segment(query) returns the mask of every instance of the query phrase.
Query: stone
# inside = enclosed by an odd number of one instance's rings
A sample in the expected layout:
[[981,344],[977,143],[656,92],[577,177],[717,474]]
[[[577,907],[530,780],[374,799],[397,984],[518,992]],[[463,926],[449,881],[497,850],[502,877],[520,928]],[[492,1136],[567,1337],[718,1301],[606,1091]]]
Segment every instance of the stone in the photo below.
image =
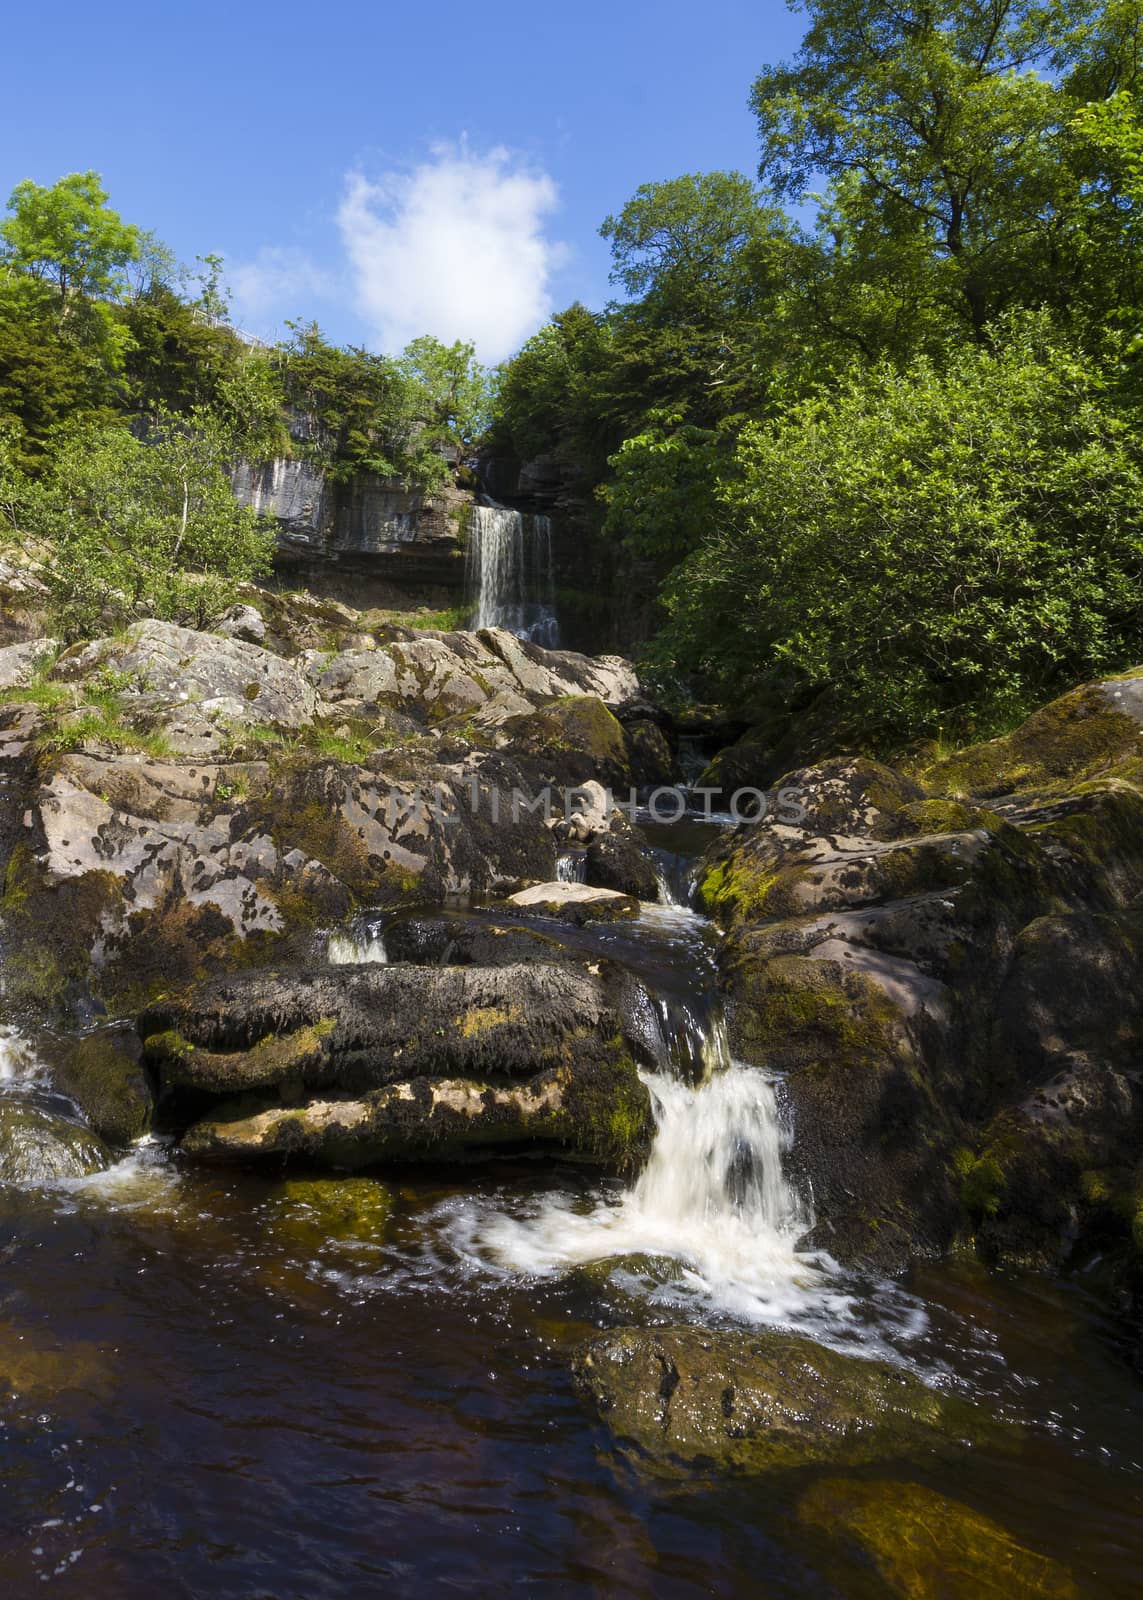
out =
[[896,1459],[925,1459],[938,1449],[958,1451],[999,1430],[988,1427],[968,1402],[930,1387],[901,1367],[837,1353],[801,1336],[771,1331],[738,1333],[690,1327],[619,1328],[597,1335],[577,1350],[573,1368],[578,1387],[619,1445],[635,1448],[637,1461],[661,1472],[699,1467],[727,1472],[762,1474],[820,1465],[854,1466]]
[[123,1148],[149,1131],[155,1098],[146,1075],[139,1063],[139,1052],[131,1036],[102,1032],[46,1049],[54,1085],[80,1108],[91,1128],[109,1145]]
[[46,1185],[64,1179],[85,1176],[104,1169],[109,1163],[109,1155],[101,1141],[88,1129],[36,1104],[3,1094],[0,1098],[0,1183],[22,1188]]
[[262,647],[267,643],[267,624],[255,606],[245,603],[238,603],[228,609],[219,620],[213,631],[223,636],[240,640]]
[[1008,1531],[977,1511],[913,1482],[820,1479],[802,1496],[797,1507],[798,1522],[844,1547],[873,1568],[890,1593],[908,1600],[1031,1600],[1076,1600],[1080,1592],[1069,1572],[1052,1560],[1019,1544]]
[[59,641],[49,638],[38,638],[0,648],[0,691],[7,691],[27,686],[43,669],[51,663],[60,648]]
[[632,897],[618,891],[577,882],[555,881],[533,885],[509,897],[505,903],[522,911],[532,911],[548,916],[574,920],[634,915],[636,904]]

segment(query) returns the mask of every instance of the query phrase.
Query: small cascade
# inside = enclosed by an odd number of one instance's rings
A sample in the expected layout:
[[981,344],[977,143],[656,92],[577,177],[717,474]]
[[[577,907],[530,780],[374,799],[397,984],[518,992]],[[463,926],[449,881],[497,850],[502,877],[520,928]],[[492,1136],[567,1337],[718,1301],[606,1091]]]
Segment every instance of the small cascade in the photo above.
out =
[[332,965],[376,964],[388,965],[388,956],[382,936],[378,933],[368,933],[363,936],[336,932],[330,935],[327,946],[327,960]]
[[638,1281],[653,1301],[672,1303],[699,1301],[711,1309],[755,1322],[809,1325],[843,1313],[849,1298],[828,1255],[798,1251],[798,1242],[814,1224],[812,1210],[791,1184],[782,1162],[790,1138],[779,1111],[774,1079],[731,1058],[724,1017],[716,1012],[694,1045],[701,1064],[701,1081],[688,1083],[670,1068],[643,1074],[654,1108],[657,1134],[646,1166],[634,1186],[619,1197],[606,1196],[585,1212],[572,1196],[549,1196],[529,1218],[485,1214],[470,1219],[465,1249],[512,1272],[545,1275],[606,1261],[619,1281]]
[[473,608],[473,628],[503,628],[545,648],[558,648],[559,630],[555,607],[555,586],[551,522],[545,515],[526,515],[500,506],[484,505],[473,507],[467,551],[467,592]]
[[31,1046],[19,1030],[10,1025],[0,1025],[0,1086],[30,1082],[38,1075],[38,1064]]
[[586,883],[586,854],[580,851],[561,854],[557,859],[556,867],[557,881],[571,883]]

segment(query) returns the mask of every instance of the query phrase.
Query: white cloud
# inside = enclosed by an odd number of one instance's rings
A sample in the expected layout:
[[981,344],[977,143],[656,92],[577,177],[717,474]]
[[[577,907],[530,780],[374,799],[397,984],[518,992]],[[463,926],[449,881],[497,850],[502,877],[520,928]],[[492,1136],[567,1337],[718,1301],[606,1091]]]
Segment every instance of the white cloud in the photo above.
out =
[[434,146],[430,159],[407,172],[390,172],[373,182],[358,172],[349,175],[337,218],[353,276],[357,306],[381,348],[394,354],[420,334],[433,334],[445,341],[472,340],[484,361],[497,361],[512,353],[551,313],[549,279],[564,250],[544,235],[544,218],[557,204],[557,187],[548,175],[523,168],[502,147],[477,155],[463,144]]
[[312,317],[311,302],[315,299],[330,299],[337,288],[331,276],[316,265],[305,252],[294,248],[263,247],[252,261],[226,264],[225,278],[231,290],[234,316],[238,323],[260,334],[288,318],[300,317],[304,321]]

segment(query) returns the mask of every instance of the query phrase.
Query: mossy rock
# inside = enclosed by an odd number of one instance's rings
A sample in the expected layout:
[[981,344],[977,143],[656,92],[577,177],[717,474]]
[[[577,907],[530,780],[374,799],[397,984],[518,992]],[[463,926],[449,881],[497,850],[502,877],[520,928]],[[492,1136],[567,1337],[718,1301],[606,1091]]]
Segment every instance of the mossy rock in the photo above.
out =
[[136,1058],[124,1051],[111,1035],[102,1032],[77,1040],[52,1064],[55,1084],[78,1105],[97,1134],[110,1145],[121,1147],[144,1135],[150,1127],[154,1098],[149,1079]]
[[978,1512],[915,1483],[827,1479],[815,1483],[797,1503],[798,1522],[834,1539],[871,1563],[891,1594],[906,1600],[1074,1600],[1079,1592],[1070,1574],[1057,1563],[1022,1546],[1004,1528]]
[[804,1337],[770,1331],[747,1334],[686,1327],[616,1329],[594,1337],[575,1354],[576,1383],[619,1444],[635,1447],[637,1461],[659,1471],[675,1472],[696,1467],[745,1474],[766,1474],[817,1465],[857,1465],[892,1459],[925,1458],[940,1450],[960,1451],[988,1439],[999,1447],[1015,1444],[964,1400],[930,1387],[902,1368],[833,1352]]
[[327,1251],[383,1246],[388,1236],[393,1210],[393,1193],[383,1182],[371,1177],[311,1178],[292,1179],[281,1184],[264,1209],[269,1238],[292,1256],[311,1259]]
[[1044,706],[1013,732],[938,760],[919,763],[918,776],[930,793],[948,796],[972,796],[986,799],[1022,792],[1057,793],[1085,780],[1113,773],[1135,781],[1143,770],[1143,678],[1130,677],[1080,687]]
[[549,782],[562,789],[594,779],[618,791],[630,786],[633,780],[629,745],[623,727],[602,701],[594,696],[574,696],[550,702],[531,713],[511,718],[503,725],[508,751],[526,773],[542,785]]
[[62,1179],[86,1176],[104,1169],[110,1162],[109,1153],[101,1140],[90,1130],[34,1104],[0,1095],[0,1183],[21,1187],[42,1186]]

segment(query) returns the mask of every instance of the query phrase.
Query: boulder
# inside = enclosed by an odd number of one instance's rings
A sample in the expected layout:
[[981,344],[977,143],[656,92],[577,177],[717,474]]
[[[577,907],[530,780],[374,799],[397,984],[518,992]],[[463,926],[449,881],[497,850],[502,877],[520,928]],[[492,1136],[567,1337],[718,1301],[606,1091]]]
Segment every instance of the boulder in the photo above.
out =
[[85,1176],[103,1169],[109,1164],[109,1155],[101,1140],[88,1129],[39,1105],[3,1094],[0,1098],[0,1183],[21,1187],[33,1187],[52,1183],[62,1179]]
[[50,664],[60,647],[59,641],[48,638],[37,638],[0,648],[0,691],[7,691],[28,685],[44,667]]
[[150,1127],[154,1097],[148,1078],[140,1065],[138,1048],[133,1036],[105,1031],[47,1049],[53,1082],[57,1088],[75,1102],[96,1134],[109,1145],[121,1147],[144,1135]]
[[591,696],[560,699],[522,716],[513,716],[504,723],[503,735],[515,759],[537,787],[546,786],[562,790],[594,780],[625,796],[632,784],[632,772],[627,739],[622,726],[601,699]]
[[533,963],[496,968],[384,966],[343,967],[286,976],[261,974],[200,986],[185,997],[152,1007],[138,1019],[146,1055],[167,1097],[167,1117],[184,1126],[181,1106],[201,1110],[202,1096],[221,1097],[221,1106],[186,1130],[185,1153],[209,1160],[259,1160],[292,1156],[349,1170],[384,1162],[432,1159],[507,1146],[554,1146],[570,1156],[611,1166],[628,1166],[646,1151],[652,1131],[650,1101],[625,1038],[622,992],[583,967]]
[[124,700],[134,697],[137,711],[145,711],[161,725],[172,749],[185,755],[210,756],[225,746],[228,726],[260,724],[297,730],[312,720],[317,699],[312,685],[281,658],[242,640],[198,631],[150,619],[131,628],[125,638],[102,639],[69,650],[54,664],[53,678],[75,684],[109,673],[124,685]]
[[499,967],[352,966],[285,974],[250,974],[194,987],[186,996],[156,1003],[141,1014],[137,1025],[163,1090],[181,1088],[216,1094],[287,1088],[365,1090],[413,1077],[528,1076],[563,1064],[572,1050],[600,1058],[620,1025],[605,982],[579,967],[530,963]]
[[834,1352],[800,1336],[778,1332],[734,1333],[690,1327],[617,1328],[594,1337],[578,1350],[573,1367],[577,1384],[618,1444],[635,1447],[637,1459],[660,1471],[713,1466],[719,1471],[758,1474],[822,1465],[857,1465],[893,1459],[926,1458],[935,1450],[967,1447],[991,1431],[967,1402],[930,1387],[900,1367]]
[[535,884],[509,897],[505,904],[519,910],[571,921],[581,927],[586,920],[604,920],[633,915],[637,908],[633,898],[618,891],[576,882],[554,881],[549,883]]
[[609,831],[597,833],[588,844],[585,857],[585,881],[588,886],[606,888],[641,900],[656,901],[660,899],[660,879],[653,857],[633,828],[624,821],[614,821]]
[[909,1600],[940,1596],[942,1600],[1076,1600],[1080,1592],[1067,1569],[1018,1543],[1009,1532],[979,1512],[915,1483],[847,1478],[818,1480],[802,1497],[797,1506],[797,1520],[818,1538],[823,1534],[865,1565],[871,1565],[889,1593]]

